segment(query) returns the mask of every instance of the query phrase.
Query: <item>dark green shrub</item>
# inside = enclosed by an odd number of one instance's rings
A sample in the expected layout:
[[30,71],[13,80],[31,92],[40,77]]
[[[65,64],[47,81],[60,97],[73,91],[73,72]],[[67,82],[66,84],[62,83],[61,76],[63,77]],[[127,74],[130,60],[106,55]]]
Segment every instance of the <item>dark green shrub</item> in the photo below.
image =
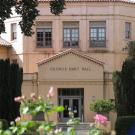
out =
[[6,130],[8,127],[8,122],[4,119],[0,119],[0,129]]
[[115,103],[118,117],[119,116],[133,116],[135,113],[135,97],[134,99],[135,91],[135,41],[130,41],[128,47],[128,56],[126,60],[123,63],[121,71],[117,72],[114,73],[113,76],[114,93],[115,99]]
[[4,60],[0,59],[0,119],[6,119],[10,125],[11,120],[12,121],[14,121],[16,117],[20,116],[19,107],[20,109],[20,103],[15,102],[14,99],[15,97],[20,96],[21,96],[21,89],[23,73],[22,69],[21,69],[17,63],[10,63],[10,60],[8,59]]
[[130,128],[132,128],[133,125],[135,125],[135,116],[120,116],[122,117],[118,117],[115,125],[116,135],[128,135],[128,132]]

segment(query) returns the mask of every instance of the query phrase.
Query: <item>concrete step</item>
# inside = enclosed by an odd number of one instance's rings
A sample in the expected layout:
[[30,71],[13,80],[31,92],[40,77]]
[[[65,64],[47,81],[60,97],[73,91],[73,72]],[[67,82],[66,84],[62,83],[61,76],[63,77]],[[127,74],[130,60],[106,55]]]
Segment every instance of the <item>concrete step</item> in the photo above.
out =
[[[88,131],[90,127],[90,124],[88,123],[80,123],[79,125],[75,125],[75,129],[78,130],[83,130]],[[60,123],[56,126],[59,128],[62,128],[63,130],[67,130],[68,127],[72,127],[70,126],[69,126],[65,123]]]

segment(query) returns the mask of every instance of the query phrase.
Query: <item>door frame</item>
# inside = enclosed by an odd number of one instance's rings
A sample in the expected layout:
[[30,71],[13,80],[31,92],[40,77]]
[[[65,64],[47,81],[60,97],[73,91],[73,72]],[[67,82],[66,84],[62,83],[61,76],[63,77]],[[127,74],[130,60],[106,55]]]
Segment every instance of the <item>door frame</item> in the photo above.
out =
[[[68,99],[69,101],[69,107],[71,104],[72,111],[73,109],[73,101],[74,99],[78,99],[78,105],[79,103],[78,107],[79,105],[78,109],[79,113],[78,115],[79,115],[78,119],[79,117],[81,122],[82,121],[84,117],[84,88],[58,88],[58,105],[62,105],[63,107],[63,103],[64,99]],[[79,95],[74,95],[70,94],[72,95],[66,95],[68,96],[64,95],[59,95],[60,91],[64,91],[66,89],[75,90],[75,89],[80,91],[81,94]],[[68,122],[66,121],[70,119],[68,118],[64,118],[63,114],[64,116],[63,112],[61,113],[59,113],[59,121],[62,122]]]

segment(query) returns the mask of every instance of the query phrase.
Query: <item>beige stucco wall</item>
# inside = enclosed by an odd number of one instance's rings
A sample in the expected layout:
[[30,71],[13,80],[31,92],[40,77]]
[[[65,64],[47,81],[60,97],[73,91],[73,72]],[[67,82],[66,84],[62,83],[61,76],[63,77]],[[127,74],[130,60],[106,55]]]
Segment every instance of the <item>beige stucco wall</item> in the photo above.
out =
[[4,47],[0,47],[0,59],[5,59],[9,57],[9,53],[8,52],[9,48]]

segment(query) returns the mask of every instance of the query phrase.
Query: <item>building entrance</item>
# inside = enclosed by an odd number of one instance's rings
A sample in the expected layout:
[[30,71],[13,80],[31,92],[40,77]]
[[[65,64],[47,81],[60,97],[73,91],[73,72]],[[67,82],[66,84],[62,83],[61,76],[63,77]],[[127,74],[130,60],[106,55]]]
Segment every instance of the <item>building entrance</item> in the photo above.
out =
[[65,110],[61,113],[59,115],[61,123],[62,122],[66,122],[69,118],[69,112],[72,112],[73,113],[75,118],[80,118],[81,122],[83,119],[83,111],[84,113],[83,109],[84,111],[83,107],[84,101],[83,102],[84,98],[84,89],[82,88],[59,88],[58,91],[58,95],[59,105],[60,105],[64,106]]

